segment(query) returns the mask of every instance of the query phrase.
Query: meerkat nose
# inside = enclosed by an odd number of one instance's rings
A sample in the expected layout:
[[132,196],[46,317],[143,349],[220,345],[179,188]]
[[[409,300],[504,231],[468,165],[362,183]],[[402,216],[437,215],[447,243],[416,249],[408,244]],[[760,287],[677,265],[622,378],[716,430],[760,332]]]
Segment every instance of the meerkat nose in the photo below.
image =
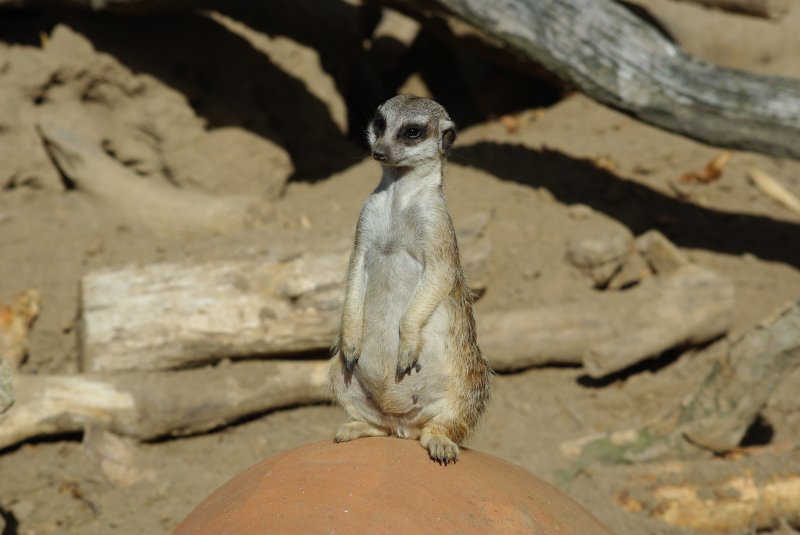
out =
[[374,150],[373,153],[373,158],[378,161],[386,161],[387,157],[387,153],[379,150]]

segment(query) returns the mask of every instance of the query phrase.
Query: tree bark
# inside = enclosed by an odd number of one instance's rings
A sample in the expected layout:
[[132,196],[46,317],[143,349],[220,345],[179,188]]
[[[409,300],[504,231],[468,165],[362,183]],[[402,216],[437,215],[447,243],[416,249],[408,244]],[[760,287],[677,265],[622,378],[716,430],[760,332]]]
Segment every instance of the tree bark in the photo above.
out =
[[476,37],[493,48],[507,51],[526,61],[539,65],[563,81],[596,100],[658,127],[713,145],[763,153],[781,157],[800,158],[800,145],[795,141],[800,135],[800,81],[752,74],[711,64],[689,55],[622,6],[610,0],[502,0],[494,2],[479,0],[371,0],[377,3],[390,6],[427,21],[430,26],[452,36]]

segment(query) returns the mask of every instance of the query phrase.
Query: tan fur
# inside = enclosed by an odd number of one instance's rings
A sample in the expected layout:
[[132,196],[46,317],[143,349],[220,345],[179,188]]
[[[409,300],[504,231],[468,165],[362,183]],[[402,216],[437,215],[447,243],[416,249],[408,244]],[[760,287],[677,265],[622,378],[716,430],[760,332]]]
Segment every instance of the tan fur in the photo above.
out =
[[419,440],[434,460],[446,464],[458,458],[458,446],[474,429],[490,395],[491,371],[477,344],[471,294],[464,280],[455,233],[442,192],[442,177],[447,150],[455,137],[454,125],[444,109],[434,101],[399,95],[380,106],[367,132],[374,157],[382,163],[383,173],[379,186],[366,201],[360,215],[349,267],[339,336],[331,351],[330,385],[335,396],[352,420],[335,435],[338,442],[362,437],[392,435]]

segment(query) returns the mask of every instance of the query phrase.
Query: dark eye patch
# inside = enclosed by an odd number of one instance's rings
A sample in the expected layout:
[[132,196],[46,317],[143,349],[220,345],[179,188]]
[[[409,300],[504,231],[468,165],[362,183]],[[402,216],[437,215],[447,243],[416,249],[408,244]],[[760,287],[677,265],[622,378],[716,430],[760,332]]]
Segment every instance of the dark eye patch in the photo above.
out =
[[425,125],[409,124],[400,129],[398,136],[400,139],[408,143],[415,143],[427,138],[427,128]]
[[381,136],[385,130],[386,126],[386,121],[382,114],[378,112],[373,119],[372,124],[374,133],[378,136]]

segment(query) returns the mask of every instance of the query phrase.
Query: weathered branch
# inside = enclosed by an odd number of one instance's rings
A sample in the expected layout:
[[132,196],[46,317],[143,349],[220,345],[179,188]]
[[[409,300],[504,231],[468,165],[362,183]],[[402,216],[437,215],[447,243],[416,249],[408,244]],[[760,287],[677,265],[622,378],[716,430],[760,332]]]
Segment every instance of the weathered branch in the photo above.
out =
[[[326,350],[334,340],[339,321],[344,277],[350,252],[342,251],[328,254],[306,253],[286,260],[264,259],[229,260],[198,264],[156,264],[142,267],[130,266],[91,273],[82,280],[82,327],[81,331],[83,366],[84,371],[153,370],[175,368],[227,358],[284,355],[302,352]],[[473,236],[462,238],[463,261],[468,279],[473,287],[481,290],[490,244]]]
[[677,346],[703,342],[724,334],[730,325],[733,302],[733,288],[730,281],[710,271],[688,264],[669,275],[650,278],[635,288],[624,292],[604,292],[575,303],[484,315],[478,318],[480,344],[496,370],[510,370],[550,363],[583,363],[591,376],[599,377],[618,371]]
[[[592,98],[654,125],[709,144],[785,157],[800,158],[800,146],[793,141],[800,135],[800,81],[757,75],[714,65],[690,56],[652,27],[612,0],[505,0],[493,2],[478,0],[371,0],[376,3],[390,6],[430,22],[441,30],[443,20],[450,35],[468,35],[478,38],[495,50],[509,51],[521,59],[541,67]],[[92,9],[127,11],[148,11],[199,3],[188,0],[108,0],[104,2],[77,0],[59,0],[61,4]],[[783,0],[706,0],[746,6],[763,5],[765,10]],[[35,0],[0,0],[0,5],[31,7],[44,4]]]
[[648,460],[664,457],[685,457],[730,451],[736,448],[779,383],[790,370],[800,365],[800,300],[779,312],[776,316],[752,329],[733,342],[728,352],[711,370],[692,397],[671,411],[662,419],[640,428],[588,437],[562,445],[562,451],[566,456],[620,462],[625,461]]
[[450,35],[477,37],[494,49],[504,49],[525,60],[539,65],[592,98],[656,126],[714,145],[764,153],[782,157],[800,158],[800,146],[794,140],[800,136],[800,81],[751,74],[710,64],[689,55],[622,6],[610,0],[503,0],[492,2],[477,0],[372,0],[377,3],[390,6],[428,21],[435,29],[445,27]]
[[251,414],[278,408],[327,400],[326,385],[327,363],[318,361],[252,361],[214,368],[162,373],[142,372],[53,376],[17,374],[14,378],[14,388],[17,398],[15,405],[0,416],[0,449],[35,436],[79,432],[90,426],[141,439],[151,439],[167,435],[181,435],[209,430]]

